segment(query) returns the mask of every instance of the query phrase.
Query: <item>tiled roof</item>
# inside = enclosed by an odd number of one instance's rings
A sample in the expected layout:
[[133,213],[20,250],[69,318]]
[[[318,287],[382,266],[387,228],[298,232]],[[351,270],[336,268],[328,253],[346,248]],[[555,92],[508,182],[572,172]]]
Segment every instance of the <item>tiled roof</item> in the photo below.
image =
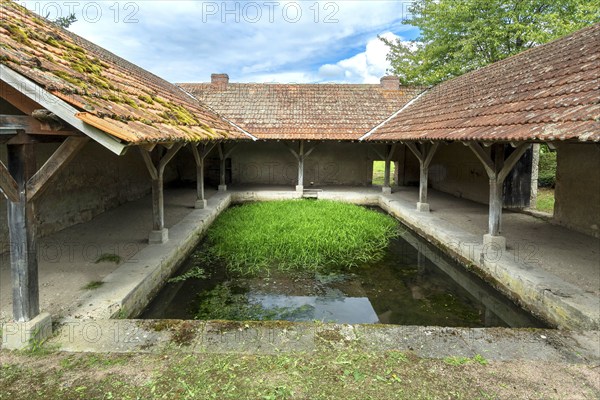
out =
[[77,117],[87,123],[111,135],[129,143],[196,141],[212,139],[242,139],[248,137],[209,109],[196,101],[176,86],[134,65],[80,37],[36,16],[31,12],[11,1],[0,0],[0,62],[79,110]]
[[229,83],[225,85],[217,85],[209,83],[187,83],[180,86],[219,113],[260,139],[355,140],[389,117],[417,95],[422,89],[401,87],[400,90],[387,90],[378,84],[251,84]]
[[600,23],[555,41],[532,49],[436,86],[423,95],[387,123],[372,133],[367,140],[416,140],[420,139],[502,141],[537,140],[549,141],[562,140],[600,141]]

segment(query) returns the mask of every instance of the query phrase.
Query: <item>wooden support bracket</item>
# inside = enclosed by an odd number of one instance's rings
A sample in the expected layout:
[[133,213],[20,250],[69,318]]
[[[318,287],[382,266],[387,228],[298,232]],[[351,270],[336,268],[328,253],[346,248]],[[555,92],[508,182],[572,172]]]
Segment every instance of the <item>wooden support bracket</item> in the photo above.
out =
[[15,202],[19,202],[20,198],[19,196],[19,192],[17,183],[12,176],[2,161],[0,161],[0,188],[8,200]]
[[67,138],[27,183],[27,201],[34,201],[42,192],[46,190],[51,179],[67,166],[68,164],[84,146],[88,143],[90,139],[84,136],[80,137],[73,136]]

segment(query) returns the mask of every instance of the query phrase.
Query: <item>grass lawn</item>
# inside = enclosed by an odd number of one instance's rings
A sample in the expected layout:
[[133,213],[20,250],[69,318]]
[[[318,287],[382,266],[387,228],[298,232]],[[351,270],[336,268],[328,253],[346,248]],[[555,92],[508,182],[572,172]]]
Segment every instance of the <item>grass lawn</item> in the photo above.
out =
[[[384,184],[385,162],[383,161],[374,161],[373,166],[373,178],[372,185],[378,185],[382,186]],[[395,165],[392,161],[390,171],[390,180],[393,181],[393,178],[395,169]]]
[[538,188],[537,202],[536,206],[536,210],[546,212],[552,214],[554,211],[555,198],[554,195],[554,189],[550,188]]
[[35,355],[19,352],[0,351],[0,399],[162,399],[441,399],[596,399],[600,389],[596,371],[591,366],[545,362],[512,361],[508,362],[489,362],[478,356],[471,358],[449,357],[443,360],[423,359],[410,354],[395,351],[372,352],[355,349],[331,350],[307,353],[266,355],[238,354],[187,354],[174,351],[157,354],[80,354],[58,353]]

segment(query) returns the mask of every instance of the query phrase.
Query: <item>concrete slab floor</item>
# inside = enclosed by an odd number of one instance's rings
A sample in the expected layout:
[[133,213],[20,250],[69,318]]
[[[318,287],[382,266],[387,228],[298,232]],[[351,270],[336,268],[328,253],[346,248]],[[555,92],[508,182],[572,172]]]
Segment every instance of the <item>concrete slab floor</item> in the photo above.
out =
[[[40,295],[41,309],[51,313],[54,320],[59,319],[88,289],[82,289],[88,283],[101,280],[116,270],[119,266],[110,262],[94,263],[102,253],[114,253],[127,260],[147,247],[147,239],[151,226],[151,204],[149,196],[105,213],[87,223],[74,226],[42,239],[40,243]],[[507,239],[507,251],[530,269],[541,275],[546,275],[575,286],[596,299],[600,294],[600,240],[559,227],[537,218],[519,213],[505,212],[503,220],[503,234]],[[487,206],[461,199],[431,190],[429,196],[431,212],[421,218],[429,218],[432,223],[451,227],[462,242],[480,243],[487,227]],[[166,207],[165,211],[167,228],[185,220],[186,216],[194,212],[195,190],[179,188],[167,190],[165,197]],[[356,202],[375,203],[382,196],[380,187],[324,187],[320,198],[346,198]],[[229,186],[229,193],[243,197],[245,192],[253,195],[245,200],[256,200],[298,196],[293,187],[251,186],[239,187]],[[9,320],[12,313],[9,264],[5,253],[0,270],[0,320]],[[418,215],[425,214],[416,212],[417,188],[401,187],[386,197]],[[208,190],[207,197],[215,195],[216,191]]]
[[[40,307],[42,311],[50,312],[54,320],[60,319],[71,306],[81,295],[90,290],[83,288],[88,284],[100,281],[120,266],[110,261],[95,263],[102,254],[115,254],[121,257],[121,263],[135,258],[138,253],[148,246],[148,235],[152,228],[152,212],[151,197],[147,196],[139,200],[131,202],[97,216],[89,222],[73,226],[40,239],[39,244],[39,273]],[[195,208],[196,192],[187,188],[165,189],[165,222],[167,229],[182,220]],[[0,322],[12,319],[12,296],[9,253],[2,253],[0,257]],[[210,197],[217,192],[207,187],[205,196]]]
[[[600,297],[600,239],[576,232],[524,213],[503,210],[501,235],[507,238],[507,251],[533,268],[548,272],[571,284],[578,286],[588,293]],[[473,242],[481,243],[488,226],[488,206],[442,193],[434,190],[429,190],[429,202],[431,209],[431,216],[452,225],[459,231],[472,237]],[[400,201],[416,203],[418,198],[418,188],[402,188],[395,190],[391,197]]]

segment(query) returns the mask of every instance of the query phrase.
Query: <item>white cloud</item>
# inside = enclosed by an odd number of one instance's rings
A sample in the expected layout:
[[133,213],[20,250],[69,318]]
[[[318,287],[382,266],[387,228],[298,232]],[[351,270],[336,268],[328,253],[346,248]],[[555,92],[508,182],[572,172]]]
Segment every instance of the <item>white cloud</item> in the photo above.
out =
[[[76,21],[71,30],[124,58],[168,80],[176,82],[208,81],[212,72],[226,72],[236,82],[267,81],[289,79],[297,82],[340,81],[373,81],[385,72],[382,59],[383,43],[378,43],[376,35],[382,32],[392,32],[403,35],[412,28],[401,25],[403,2],[382,0],[376,1],[261,1],[243,2],[163,0],[129,2],[125,1],[94,1],[80,0]],[[93,23],[82,13],[86,3],[102,6],[102,18]],[[27,1],[32,7],[44,1]],[[56,5],[64,2],[49,2]],[[260,18],[256,12],[260,7]]]
[[[374,38],[368,41],[364,52],[359,53],[349,58],[341,60],[334,64],[325,64],[319,68],[319,75],[323,80],[335,82],[362,83],[378,83],[381,77],[385,75],[387,70],[390,66],[387,56],[390,48],[378,38]],[[389,40],[401,39],[398,36],[390,32],[379,35]]]

